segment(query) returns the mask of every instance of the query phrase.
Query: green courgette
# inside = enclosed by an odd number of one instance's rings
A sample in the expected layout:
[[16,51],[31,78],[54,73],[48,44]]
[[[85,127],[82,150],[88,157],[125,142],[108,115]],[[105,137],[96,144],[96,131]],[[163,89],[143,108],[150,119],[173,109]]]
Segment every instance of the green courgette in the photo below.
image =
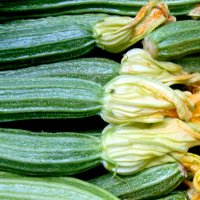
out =
[[176,22],[167,24],[167,25],[159,28],[154,31],[147,36],[143,41],[143,48],[147,51],[155,58],[161,60],[168,60],[177,59],[182,57],[188,55],[196,53],[200,53],[200,21],[196,20],[181,20]]
[[[169,86],[176,84],[184,84],[188,86],[196,85],[200,80],[200,74],[195,72],[199,72],[200,57],[184,58],[179,60],[173,61],[180,64],[176,64],[171,62],[162,61],[158,61],[152,58],[147,52],[142,49],[134,48],[126,53],[123,57],[120,64],[112,60],[103,58],[82,58],[65,61],[46,64],[24,68],[9,70],[0,71],[0,78],[13,78],[54,77],[60,77],[79,78],[89,80],[104,85],[113,78],[120,74],[140,75],[141,76],[150,78],[155,79]],[[194,74],[190,74],[191,71]]]
[[156,200],[190,200],[189,195],[188,197],[187,191],[173,191],[173,192],[166,196],[158,199]]
[[58,78],[52,77],[30,78],[8,78],[0,79],[0,121],[10,121],[34,119],[51,119],[74,118],[79,118],[97,115],[98,114],[107,122],[117,124],[128,124],[136,122],[143,122],[150,123],[163,121],[164,117],[168,116],[179,117],[180,119],[188,121],[192,117],[191,110],[194,106],[187,100],[187,96],[179,91],[176,91],[163,84],[158,81],[137,76],[125,75],[115,77],[104,86],[91,81],[75,78]]
[[25,200],[29,199],[34,200],[89,200],[87,199],[96,200],[120,200],[110,193],[105,190],[101,188],[84,181],[80,180],[76,178],[67,177],[63,178],[42,178],[30,177],[20,176],[12,173],[0,172],[0,199],[13,200],[18,200],[16,199]]
[[66,60],[84,55],[92,50],[96,46],[97,46],[109,52],[115,53],[119,53],[123,51],[145,37],[146,35],[157,27],[165,23],[169,20],[169,12],[166,3],[160,3],[156,0],[150,2],[141,9],[135,18],[127,17],[101,15],[91,19],[89,19],[95,15],[86,15],[82,18],[75,16],[68,17],[70,16],[49,17],[41,19],[29,20],[20,20],[9,23],[1,24],[0,29],[0,69],[20,67],[35,65],[42,63],[48,63],[62,60]]
[[198,55],[190,55],[192,56],[187,56],[180,59],[174,60],[174,62],[180,65],[184,68],[184,70],[191,73],[200,72],[200,56]]
[[167,164],[161,165],[144,170],[138,173],[133,176],[121,176],[109,174],[98,177],[89,181],[89,182],[102,188],[103,188],[121,199],[134,199],[132,200],[146,199],[148,200],[158,198],[168,194],[172,191],[182,182],[184,178],[184,174],[182,170],[180,165],[176,163]]
[[107,170],[120,175],[133,175],[145,169],[163,164],[170,163],[177,161],[186,163],[181,157],[186,154],[189,148],[200,145],[200,142],[196,139],[194,135],[199,135],[199,133],[180,120],[176,119],[165,119],[164,122],[151,125],[120,126],[108,125],[103,131],[101,137],[91,136],[89,134],[69,132],[56,133],[38,132],[32,132],[24,130],[0,128],[0,170],[22,174],[36,176],[51,176],[72,175],[80,173],[88,170],[102,164]]
[[[96,1],[92,0],[70,0],[66,1],[60,0],[46,0],[30,2],[26,2],[18,0],[13,1],[9,1],[3,0],[1,3],[0,11],[1,15],[0,20],[10,20],[24,18],[36,18],[40,17],[53,16],[67,14],[77,14],[94,12],[99,13],[99,12],[103,13],[132,16],[135,16],[140,8],[142,6],[148,2],[148,0],[142,0],[138,1],[134,0],[110,0],[112,1],[100,0]],[[165,2],[167,3],[172,14],[176,16],[181,15],[185,15],[189,13],[195,6],[195,5],[199,3],[199,0],[166,0]]]
[[119,63],[109,59],[101,58],[80,58],[78,59],[74,59],[66,61],[52,63],[29,67],[11,70],[0,71],[0,78],[22,78],[45,77],[60,77],[79,78],[93,81],[102,85],[104,85],[113,78],[119,75],[120,64]]

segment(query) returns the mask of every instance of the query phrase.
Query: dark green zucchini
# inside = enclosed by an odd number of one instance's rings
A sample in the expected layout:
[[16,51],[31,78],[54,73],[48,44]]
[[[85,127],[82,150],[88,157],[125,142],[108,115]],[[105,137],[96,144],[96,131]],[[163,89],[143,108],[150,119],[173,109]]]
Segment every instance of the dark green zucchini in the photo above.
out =
[[[99,1],[91,0],[43,0],[39,0],[32,2],[23,1],[17,0],[10,0],[9,2],[6,0],[1,0],[1,4],[0,11],[1,15],[0,20],[10,20],[24,18],[36,18],[49,16],[53,16],[67,14],[74,14],[89,13],[93,12],[100,13],[98,12],[104,13],[122,15],[135,16],[138,11],[142,6],[148,2],[148,0],[142,0],[138,1],[134,0],[97,0]],[[195,6],[195,5],[199,3],[199,0],[166,0],[166,4],[167,3],[172,14],[176,16],[181,15],[185,15],[189,13]]]
[[187,55],[190,55],[196,53],[200,53],[200,21],[196,20],[181,20],[183,21],[179,21],[172,23],[170,23],[165,26],[158,28],[147,36],[145,38],[143,42],[143,48],[147,51],[155,58],[159,60],[168,60],[177,59]]
[[101,159],[100,142],[98,137],[92,136],[88,134],[70,133],[45,133],[47,132],[36,133],[23,130],[11,129],[0,129],[0,139],[1,143],[0,154],[0,170],[30,175],[45,176],[71,175],[79,173],[87,170],[101,164]]
[[61,178],[42,178],[30,177],[20,176],[12,173],[0,172],[0,199],[13,200],[25,200],[29,199],[34,200],[90,200],[88,199],[95,200],[120,200],[110,193],[103,189],[91,184],[76,178],[67,177],[63,179]]
[[103,188],[121,199],[134,199],[132,200],[146,199],[148,200],[158,198],[167,194],[174,190],[184,179],[184,174],[180,165],[176,163],[172,163],[170,164],[166,164],[150,168],[142,171],[132,176],[121,176],[109,174],[98,177],[88,181],[91,183],[98,186]]
[[180,65],[184,68],[184,70],[191,73],[200,72],[200,56],[198,55],[190,55],[192,56],[187,56],[180,59],[174,60],[174,62]]
[[[170,17],[169,11],[166,4],[155,1],[151,1],[141,9],[135,18],[115,16],[108,16],[102,15],[90,19],[93,15],[84,15],[82,19],[78,16],[70,16],[48,17],[43,19],[27,20],[19,20],[14,22],[2,24],[0,27],[0,69],[15,68],[53,62],[58,61],[67,60],[84,55],[92,50],[96,46],[106,51],[113,53],[119,53],[123,51],[145,37],[146,35],[157,27],[167,22]],[[160,9],[164,11],[162,13]]]
[[91,28],[89,25],[73,24],[67,24],[63,23],[62,25],[56,23],[56,19],[54,19],[54,24],[53,26],[50,24],[45,27],[43,24],[38,23],[38,27],[32,26],[19,26],[15,26],[11,28],[7,28],[3,26],[0,29],[0,63],[1,69],[12,68],[34,65],[41,63],[47,63],[55,61],[70,59],[76,57],[83,55],[89,52],[95,46],[95,42],[92,36]]
[[173,191],[173,192],[166,196],[158,199],[156,200],[190,200],[189,195],[188,197],[187,191]]
[[0,78],[23,78],[44,77],[60,77],[79,78],[93,81],[98,83],[104,85],[113,78],[118,75],[119,75],[120,64],[112,60],[107,59],[103,58],[84,58],[80,59],[76,59],[65,61],[47,64],[40,65],[27,68],[18,69],[12,70],[0,71]]

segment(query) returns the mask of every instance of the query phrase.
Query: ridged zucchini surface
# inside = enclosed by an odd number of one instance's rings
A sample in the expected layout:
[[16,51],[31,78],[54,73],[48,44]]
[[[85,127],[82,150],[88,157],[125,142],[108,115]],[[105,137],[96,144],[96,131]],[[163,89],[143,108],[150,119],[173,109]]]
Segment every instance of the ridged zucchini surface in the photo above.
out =
[[38,176],[50,176],[71,175],[79,173],[87,170],[101,164],[101,155],[99,138],[88,134],[74,133],[62,133],[64,132],[52,133],[42,132],[40,133],[17,129],[12,129],[0,128],[0,170],[5,171],[9,171],[15,173]]
[[103,85],[107,83],[110,80],[119,74],[119,72],[120,64],[112,60],[103,58],[79,58],[81,59],[76,59],[65,61],[52,63],[29,67],[19,69],[0,71],[0,78],[22,78],[45,77],[60,77],[79,78],[93,81]]
[[135,200],[144,199],[154,199],[166,195],[172,191],[182,182],[184,178],[184,174],[181,167],[178,163],[170,163],[150,168],[142,171],[132,176],[121,176],[109,174],[98,177],[89,181],[89,182],[105,189],[121,199],[131,199]]
[[158,28],[145,37],[144,41],[143,42],[143,48],[147,51],[155,58],[159,60],[168,60],[177,59],[185,56],[188,55],[196,53],[200,53],[200,21],[196,20],[181,20],[173,23],[170,23],[164,26]]
[[184,68],[184,70],[191,73],[200,72],[200,55],[189,55],[191,56],[187,56],[180,59],[174,60],[174,62],[180,65]]
[[25,200],[29,199],[34,200],[90,200],[88,199],[95,200],[118,200],[118,198],[114,196],[105,190],[81,180],[75,178],[71,178],[67,177],[63,179],[61,178],[42,178],[30,177],[20,176],[12,173],[0,172],[0,199],[13,200]]
[[101,109],[101,101],[103,94],[103,90],[102,86],[98,84],[93,82],[80,79],[72,78],[51,78],[46,77],[42,78],[16,78],[0,79],[0,121],[8,121],[28,119],[45,119],[78,118],[92,116],[98,114]]
[[87,53],[93,49],[95,45],[95,41],[92,36],[92,29],[90,24],[85,22],[75,23],[69,22],[69,18],[61,17],[56,17],[52,18],[49,18],[33,20],[23,20],[8,24],[2,24],[0,27],[0,69],[12,68],[21,67],[53,62],[55,61],[66,60],[83,55]]
[[158,199],[156,200],[190,200],[190,199],[186,191],[173,191],[173,192],[166,196]]
[[[2,0],[0,10],[1,15],[0,20],[7,20],[25,18],[36,18],[40,17],[53,16],[67,14],[74,14],[89,13],[93,12],[98,13],[105,13],[121,15],[135,16],[138,11],[142,6],[148,2],[148,0],[142,0],[138,1],[134,0],[108,0],[110,1],[104,0],[69,0],[36,0],[33,2],[24,1],[16,0],[10,0],[9,2],[6,0]],[[168,5],[172,15],[184,15],[189,13],[199,2],[198,0],[167,0],[165,1]]]

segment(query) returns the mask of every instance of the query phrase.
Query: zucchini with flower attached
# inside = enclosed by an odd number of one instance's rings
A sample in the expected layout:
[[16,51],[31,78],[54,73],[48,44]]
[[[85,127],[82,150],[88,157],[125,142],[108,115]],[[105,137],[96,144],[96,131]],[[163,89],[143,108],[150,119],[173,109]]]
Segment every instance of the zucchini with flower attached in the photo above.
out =
[[[123,57],[121,61],[121,66],[119,63],[109,59],[101,58],[82,58],[59,62],[54,63],[46,64],[24,68],[10,70],[0,71],[0,78],[11,78],[44,77],[60,77],[79,78],[93,81],[104,85],[113,78],[120,74],[138,75],[159,80],[161,82],[169,86],[175,84],[183,84],[192,86],[197,84],[200,80],[200,73],[196,73],[199,71],[198,62],[200,65],[200,59],[189,59],[183,59],[175,61],[181,64],[181,65],[176,64],[171,62],[163,61],[158,61],[154,59],[145,51],[139,48],[135,48],[127,52]],[[188,72],[197,72],[192,74]]]
[[[1,13],[0,20],[10,20],[24,18],[36,18],[40,17],[53,16],[67,14],[78,14],[95,12],[96,13],[104,13],[122,15],[135,16],[140,8],[141,7],[149,1],[147,0],[142,0],[138,1],[134,0],[128,0],[124,1],[120,0],[100,0],[96,1],[86,0],[72,0],[68,1],[58,0],[43,0],[39,2],[26,2],[18,0],[12,1],[12,2],[4,0],[5,1],[1,2],[0,13]],[[165,0],[166,4],[167,3],[172,14],[176,16],[183,15],[187,15],[199,2],[199,0]]]
[[105,190],[101,188],[84,181],[80,180],[76,178],[67,177],[63,178],[56,178],[50,177],[46,178],[30,177],[20,176],[12,173],[0,172],[0,199],[16,199],[25,200],[27,199],[36,200],[40,199],[45,200],[75,200],[79,199],[84,200],[92,199],[101,200],[120,200],[110,193]]
[[169,60],[176,59],[189,55],[196,53],[200,53],[200,21],[196,20],[181,20],[176,22],[167,24],[167,25],[159,28],[154,31],[146,36],[143,41],[143,48],[148,52],[155,58],[159,60]]
[[186,169],[196,169],[194,160],[200,160],[198,157],[196,159],[193,155],[187,154],[189,148],[200,145],[199,136],[199,132],[191,125],[178,119],[173,119],[169,118],[160,123],[150,124],[142,124],[131,126],[124,125],[119,126],[109,125],[103,131],[101,137],[91,136],[89,134],[66,132],[51,133],[43,132],[40,133],[17,129],[10,129],[0,128],[0,170],[30,175],[41,176],[73,175],[87,170],[102,164],[107,170],[120,175],[128,175],[135,174],[141,170],[167,163],[179,161],[184,165]]
[[74,78],[55,78],[51,77],[31,78],[8,78],[0,79],[0,121],[10,121],[34,119],[51,119],[74,118],[81,118],[90,116],[99,115],[107,122],[115,124],[130,124],[136,122],[143,122],[147,123],[160,122],[167,116],[176,117],[187,121],[191,119],[192,115],[192,109],[196,105],[189,101],[190,93],[174,90],[160,82],[142,77],[129,75],[122,75],[116,77],[110,81],[104,86],[98,84],[91,81]]
[[156,1],[150,1],[140,10],[135,18],[115,16],[107,16],[107,17],[100,15],[100,19],[99,22],[95,16],[95,20],[87,19],[93,17],[90,15],[86,16],[78,22],[78,17],[75,16],[75,19],[71,20],[74,16],[68,17],[70,16],[53,17],[33,20],[23,20],[0,25],[0,63],[1,69],[12,68],[35,65],[42,63],[48,63],[56,61],[65,60],[81,56],[91,51],[96,45],[106,51],[113,53],[119,53],[123,51],[145,37],[146,35],[157,27],[167,22],[171,19],[169,13],[167,5],[164,3]]

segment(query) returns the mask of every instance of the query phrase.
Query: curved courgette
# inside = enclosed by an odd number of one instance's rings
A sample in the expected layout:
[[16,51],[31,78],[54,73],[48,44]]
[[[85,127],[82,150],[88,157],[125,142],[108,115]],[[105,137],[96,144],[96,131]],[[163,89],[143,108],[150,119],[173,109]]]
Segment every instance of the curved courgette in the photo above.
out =
[[200,21],[196,20],[181,20],[183,21],[179,21],[172,23],[170,23],[165,26],[158,28],[147,36],[145,38],[143,42],[143,48],[147,51],[155,58],[159,60],[168,60],[177,59],[182,57],[188,55],[196,53],[200,53]]
[[64,180],[61,178],[43,178],[29,177],[21,176],[14,174],[4,172],[0,172],[0,199],[10,199],[15,200],[19,199],[24,200],[28,199],[35,200],[41,199],[44,200],[84,200],[92,199],[97,200],[120,200],[110,193],[103,189],[84,181],[74,178],[65,177]]
[[[97,13],[101,12],[102,13],[115,14],[120,15],[135,16],[140,8],[149,1],[147,0],[142,0],[138,1],[134,0],[113,0],[109,1],[103,0],[96,1],[92,0],[70,0],[66,1],[60,0],[46,0],[30,2],[26,2],[18,0],[13,1],[9,1],[4,0],[1,4],[0,11],[1,15],[0,20],[10,20],[24,18],[36,18],[49,16],[53,16],[67,14],[76,14],[96,12]],[[185,15],[189,13],[195,6],[195,5],[199,3],[199,0],[166,0],[166,1],[172,14],[176,16],[181,15]]]
[[153,199],[161,197],[168,194],[176,188],[184,179],[184,175],[182,167],[177,163],[171,163],[149,168],[131,176],[117,176],[119,175],[114,176],[111,174],[104,175],[88,181],[89,182],[103,188],[121,199],[132,199],[136,200],[143,199]]
[[190,200],[189,195],[188,197],[187,191],[175,191],[170,194],[164,197],[157,199],[158,200]]
[[0,164],[0,170],[30,175],[45,176],[71,175],[79,173],[87,170],[101,164],[101,158],[100,145],[99,138],[88,134],[70,133],[48,133],[44,132],[38,133],[22,130],[12,129],[4,129],[0,128],[0,139],[1,143],[0,154],[1,163]]

